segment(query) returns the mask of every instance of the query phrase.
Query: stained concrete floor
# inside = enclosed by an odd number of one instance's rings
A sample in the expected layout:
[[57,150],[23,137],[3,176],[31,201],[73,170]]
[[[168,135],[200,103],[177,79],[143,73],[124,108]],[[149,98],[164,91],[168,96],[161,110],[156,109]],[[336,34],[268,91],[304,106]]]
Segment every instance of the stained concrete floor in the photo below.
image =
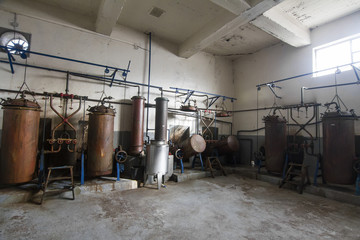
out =
[[360,207],[339,202],[307,194],[300,195],[290,190],[281,189],[271,184],[234,175],[224,177],[208,178],[180,183],[168,183],[167,188],[159,190],[144,188],[120,192],[115,191],[104,193],[89,193],[78,195],[75,201],[60,199],[46,199],[43,205],[39,206],[31,203],[13,204],[0,207],[0,239],[258,239],[360,239]]

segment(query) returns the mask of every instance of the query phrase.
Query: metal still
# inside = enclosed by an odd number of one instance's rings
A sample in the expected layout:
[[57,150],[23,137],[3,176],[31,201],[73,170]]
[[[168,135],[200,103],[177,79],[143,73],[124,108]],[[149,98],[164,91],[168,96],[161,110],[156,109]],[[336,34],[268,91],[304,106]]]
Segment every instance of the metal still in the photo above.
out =
[[356,174],[353,168],[353,165],[355,161],[355,141],[354,120],[358,118],[352,113],[338,111],[340,112],[325,112],[325,113],[322,119],[323,125],[323,173],[324,179],[327,183],[342,184],[353,184],[356,179]]
[[287,139],[286,122],[285,118],[281,118],[275,115],[270,115],[263,118],[265,125],[265,144],[266,168],[269,172],[278,173],[282,173],[284,163],[285,159],[285,154],[287,147]]
[[98,176],[107,175],[112,173],[113,165],[113,144],[114,124],[114,120],[115,112],[112,108],[108,107],[102,105],[89,108],[88,111],[90,112],[89,116],[88,137],[88,143],[87,154],[88,158],[87,163],[87,175],[93,177]]
[[138,155],[143,151],[144,141],[144,130],[143,132],[144,124],[144,116],[145,98],[140,96],[135,96],[131,98],[133,102],[132,105],[132,129],[130,147],[128,152],[129,154],[134,156]]
[[32,180],[35,172],[37,151],[40,114],[40,106],[36,103],[22,98],[20,99],[8,99],[2,103],[4,111],[3,120],[1,146],[0,177],[0,182],[3,184],[14,184],[27,182]]
[[148,180],[148,176],[157,176],[158,189],[160,189],[163,177],[167,172],[168,167],[169,147],[166,141],[167,125],[167,119],[168,99],[163,97],[155,98],[156,104],[155,129],[155,140],[153,140],[147,145],[146,150],[146,163],[145,178],[144,183]]

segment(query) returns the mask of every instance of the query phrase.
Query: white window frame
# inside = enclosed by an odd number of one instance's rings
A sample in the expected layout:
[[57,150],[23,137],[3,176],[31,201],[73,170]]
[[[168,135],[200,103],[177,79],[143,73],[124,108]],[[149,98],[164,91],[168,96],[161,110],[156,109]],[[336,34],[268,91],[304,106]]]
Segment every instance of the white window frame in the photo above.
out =
[[318,69],[317,66],[317,57],[316,55],[318,50],[323,50],[323,49],[332,47],[345,42],[349,42],[350,47],[351,61],[352,62],[346,64],[349,65],[340,68],[341,71],[345,71],[352,70],[352,68],[350,65],[355,63],[357,65],[354,65],[358,67],[360,66],[360,62],[359,61],[355,62],[354,59],[354,54],[359,53],[360,53],[360,50],[356,51],[352,50],[353,43],[352,42],[353,40],[360,39],[360,33],[341,39],[313,48],[313,73],[314,71],[313,77],[317,77],[329,75],[335,73],[335,71],[341,66],[335,66],[325,69]]

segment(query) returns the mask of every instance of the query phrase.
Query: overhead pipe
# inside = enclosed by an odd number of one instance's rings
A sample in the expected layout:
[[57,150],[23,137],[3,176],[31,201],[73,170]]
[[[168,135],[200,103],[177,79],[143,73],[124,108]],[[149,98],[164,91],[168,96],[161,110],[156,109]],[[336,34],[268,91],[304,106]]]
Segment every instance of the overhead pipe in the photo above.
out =
[[[58,72],[72,75],[88,79],[97,80],[104,82],[104,81],[110,83],[113,81],[119,84],[123,84],[129,85],[129,84],[148,87],[148,84],[145,84],[117,79],[112,79],[112,78],[96,76],[97,75],[85,74],[71,71],[61,70],[59,69],[46,67],[38,66],[30,64],[18,63],[14,62],[11,64],[25,67],[29,67],[39,69],[50,71]],[[163,88],[158,86],[150,85],[150,88],[155,88],[160,90]],[[9,64],[9,61],[1,60],[0,61],[1,63],[5,63]]]
[[[326,69],[315,71],[307,73],[294,76],[277,80],[261,84],[256,85],[257,88],[261,87],[266,86],[269,84],[273,84],[275,83],[282,82],[298,78],[314,74],[330,70],[334,69],[335,67],[331,67]],[[337,66],[337,68],[339,68],[347,66],[354,66],[352,65],[360,63],[360,61],[352,63]]]
[[[127,74],[131,70],[119,68],[105,65],[94,63],[86,61],[79,60],[75,59],[62,57],[33,51],[27,50],[21,50],[22,54],[21,56],[22,58],[26,58],[27,57],[25,53],[27,53],[41,56],[53,58],[62,60],[74,62],[88,65],[105,68],[105,71],[109,71],[109,69],[122,71]],[[8,49],[18,50],[14,47],[13,48],[9,47],[0,45],[0,48],[4,49],[7,52],[9,52]]]

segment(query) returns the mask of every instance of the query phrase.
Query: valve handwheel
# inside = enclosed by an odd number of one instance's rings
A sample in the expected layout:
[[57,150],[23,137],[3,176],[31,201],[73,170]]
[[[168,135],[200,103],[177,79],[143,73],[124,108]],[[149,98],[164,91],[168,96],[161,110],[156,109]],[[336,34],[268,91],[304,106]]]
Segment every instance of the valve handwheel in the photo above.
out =
[[115,160],[119,163],[124,163],[126,161],[127,157],[127,153],[124,151],[117,151],[115,154]]

